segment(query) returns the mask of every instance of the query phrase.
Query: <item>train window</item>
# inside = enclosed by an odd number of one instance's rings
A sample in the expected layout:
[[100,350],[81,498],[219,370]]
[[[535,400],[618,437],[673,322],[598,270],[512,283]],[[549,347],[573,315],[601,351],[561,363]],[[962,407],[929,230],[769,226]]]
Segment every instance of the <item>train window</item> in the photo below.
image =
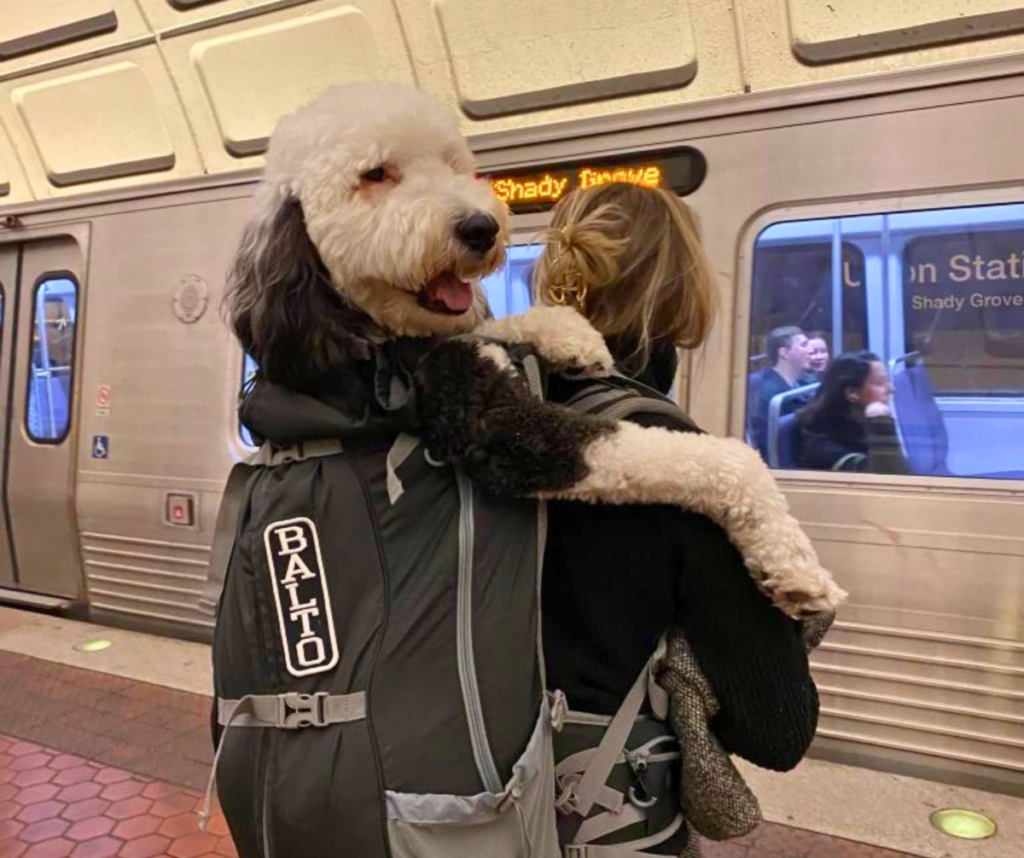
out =
[[531,276],[534,262],[543,247],[543,244],[514,245],[508,248],[505,267],[482,280],[482,284],[485,291],[492,314],[497,318],[526,311],[532,305]]
[[[250,355],[244,354],[242,373],[242,391],[246,390],[254,378],[258,369],[258,364]],[[258,446],[255,442],[251,433],[245,425],[239,422],[239,434],[242,441],[246,446],[254,448]]]
[[70,424],[74,372],[78,285],[69,275],[47,276],[37,284],[34,294],[30,366],[26,415],[26,431],[32,440],[41,443],[61,443],[67,436]]
[[762,231],[755,242],[747,402],[747,437],[773,467],[999,479],[1024,479],[1024,204],[1011,204],[832,218],[775,224]]

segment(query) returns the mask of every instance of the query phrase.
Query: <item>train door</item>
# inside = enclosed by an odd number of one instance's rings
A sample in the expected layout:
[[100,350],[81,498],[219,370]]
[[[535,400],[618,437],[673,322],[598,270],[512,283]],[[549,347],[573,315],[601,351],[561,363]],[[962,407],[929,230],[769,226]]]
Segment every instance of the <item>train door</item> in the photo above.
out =
[[[12,350],[12,319],[8,312],[8,300],[16,296],[18,275],[19,247],[12,245],[0,245],[0,486],[5,486],[5,473],[6,457],[2,452],[6,450],[9,401],[7,389]],[[0,494],[0,587],[10,587],[17,582],[10,538],[7,499]]]
[[75,390],[77,357],[81,350],[80,312],[84,305],[84,263],[82,246],[76,237],[62,235],[0,246],[0,285],[3,289],[0,331],[0,439],[4,445],[0,469],[3,509],[0,525],[0,587],[26,594],[76,598],[82,589],[74,506]]

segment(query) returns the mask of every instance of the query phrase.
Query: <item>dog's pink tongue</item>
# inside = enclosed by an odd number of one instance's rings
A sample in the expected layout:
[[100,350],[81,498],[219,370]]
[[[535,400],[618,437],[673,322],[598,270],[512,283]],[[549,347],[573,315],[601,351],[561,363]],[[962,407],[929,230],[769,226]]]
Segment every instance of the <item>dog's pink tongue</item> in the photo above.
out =
[[469,309],[472,304],[473,296],[471,285],[461,280],[449,271],[434,278],[423,287],[429,301],[443,305],[450,313],[462,313]]

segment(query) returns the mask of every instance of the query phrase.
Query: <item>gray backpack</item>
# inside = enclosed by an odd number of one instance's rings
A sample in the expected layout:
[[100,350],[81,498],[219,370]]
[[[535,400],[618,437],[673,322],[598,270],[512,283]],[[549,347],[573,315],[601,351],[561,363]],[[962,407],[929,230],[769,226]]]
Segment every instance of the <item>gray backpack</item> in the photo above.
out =
[[[663,643],[645,666],[613,718],[571,710],[571,703],[555,693],[558,729],[554,741],[556,764],[556,805],[560,840],[564,845],[564,858],[642,858],[653,855],[697,855],[697,840],[687,829],[679,798],[681,755],[680,743],[668,721],[669,709],[668,694],[655,683],[655,675],[664,656]],[[622,419],[641,414],[655,414],[680,431],[700,431],[674,402],[642,384],[620,375],[585,384],[566,404],[575,410],[612,419]]]
[[[543,503],[484,498],[467,478],[430,460],[423,446],[409,436],[356,435],[263,451],[232,473],[222,506],[212,566],[225,571],[213,646],[216,713],[220,736],[214,770],[220,801],[241,858],[557,858],[560,854],[555,827],[551,713],[539,653],[539,591],[545,520]],[[219,587],[214,573],[209,589],[213,602]]]

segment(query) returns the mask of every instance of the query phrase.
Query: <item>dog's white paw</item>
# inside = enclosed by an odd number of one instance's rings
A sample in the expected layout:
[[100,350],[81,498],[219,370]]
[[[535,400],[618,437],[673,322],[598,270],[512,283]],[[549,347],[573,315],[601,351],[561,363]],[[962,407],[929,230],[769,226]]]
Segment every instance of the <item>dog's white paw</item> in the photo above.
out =
[[494,363],[499,370],[505,372],[514,372],[511,360],[506,350],[500,345],[496,343],[485,343],[478,345],[478,353],[481,357]]
[[506,343],[525,343],[530,345],[545,362],[559,369],[578,371],[588,376],[599,377],[610,375],[614,368],[614,361],[602,335],[580,314],[572,308],[553,306],[536,306],[522,314],[488,322],[476,329],[475,333]]

